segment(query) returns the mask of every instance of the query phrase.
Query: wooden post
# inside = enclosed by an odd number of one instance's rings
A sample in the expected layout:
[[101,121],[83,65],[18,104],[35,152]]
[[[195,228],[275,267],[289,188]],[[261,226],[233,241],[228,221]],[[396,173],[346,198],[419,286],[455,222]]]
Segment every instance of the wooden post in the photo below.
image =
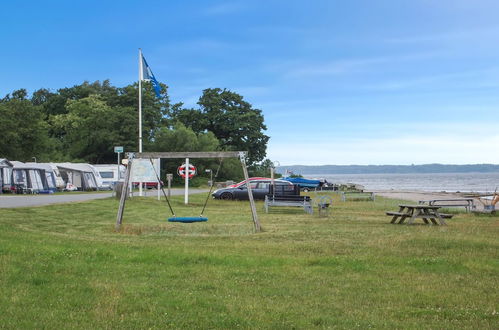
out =
[[120,201],[115,228],[116,231],[119,231],[121,227],[126,200],[128,192],[130,176],[131,174],[131,170],[132,164],[133,154],[130,154],[128,160],[127,169],[122,189]]
[[168,193],[168,197],[170,200],[171,194],[171,184],[173,176],[173,174],[167,174]]
[[251,185],[249,181],[249,177],[246,165],[245,158],[245,153],[241,152],[239,155],[245,179],[247,183],[248,195],[250,203],[255,230],[256,232],[260,232],[261,231],[261,227],[258,218],[255,204],[252,193]]

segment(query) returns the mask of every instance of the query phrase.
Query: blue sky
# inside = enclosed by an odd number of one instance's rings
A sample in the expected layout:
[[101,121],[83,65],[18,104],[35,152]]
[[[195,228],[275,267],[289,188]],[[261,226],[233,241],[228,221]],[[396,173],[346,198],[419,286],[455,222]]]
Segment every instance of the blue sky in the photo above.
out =
[[284,165],[303,164],[350,164],[499,163],[499,0],[447,0],[255,1],[49,1],[4,2],[0,14],[1,65],[0,96],[19,88],[27,88],[30,93],[39,88],[57,89],[89,81],[109,79],[114,85],[123,86],[137,80],[137,51],[141,48],[157,79],[167,84],[172,101],[194,106],[203,89],[213,87],[227,88],[241,94],[264,114],[269,136],[268,157]]

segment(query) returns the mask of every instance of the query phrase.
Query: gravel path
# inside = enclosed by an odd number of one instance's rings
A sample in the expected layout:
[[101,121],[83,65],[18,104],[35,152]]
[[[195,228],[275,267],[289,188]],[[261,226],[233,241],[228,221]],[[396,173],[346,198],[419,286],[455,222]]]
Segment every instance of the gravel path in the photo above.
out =
[[[41,206],[53,204],[80,202],[97,199],[100,199],[112,197],[112,193],[95,193],[85,194],[68,192],[68,193],[61,195],[20,195],[0,194],[0,208],[13,208],[26,207]],[[171,190],[171,195],[184,195],[184,189],[182,188]],[[149,190],[145,193],[147,197],[157,197],[157,190]],[[206,189],[190,189],[189,194],[208,192]],[[134,196],[138,196],[138,192],[134,192]]]

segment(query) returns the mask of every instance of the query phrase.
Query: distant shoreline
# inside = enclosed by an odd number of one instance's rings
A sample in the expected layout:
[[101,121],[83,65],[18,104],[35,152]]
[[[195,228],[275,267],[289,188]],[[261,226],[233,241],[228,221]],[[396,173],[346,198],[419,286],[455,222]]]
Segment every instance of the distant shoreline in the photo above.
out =
[[456,165],[432,164],[425,164],[421,165],[301,165],[281,166],[277,167],[276,172],[284,175],[290,172],[294,174],[308,175],[312,174],[317,175],[354,174],[432,174],[455,173],[499,173],[499,165],[491,164],[478,164]]

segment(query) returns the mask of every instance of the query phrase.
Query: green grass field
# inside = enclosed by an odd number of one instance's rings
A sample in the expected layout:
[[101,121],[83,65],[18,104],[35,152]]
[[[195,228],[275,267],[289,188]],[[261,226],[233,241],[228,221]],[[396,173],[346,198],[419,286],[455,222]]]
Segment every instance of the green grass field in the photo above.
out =
[[[264,232],[254,234],[248,202],[211,201],[206,212],[210,222],[194,224],[172,224],[165,221],[169,214],[164,201],[159,202],[152,198],[135,198],[127,203],[122,232],[113,232],[118,202],[112,198],[92,202],[20,209],[0,209],[0,328],[44,328],[51,329],[74,328],[247,328],[270,329],[351,328],[454,328],[497,329],[499,325],[499,234],[498,217],[459,213],[445,226],[391,225],[384,211],[397,209],[398,201],[379,198],[376,202],[342,202],[336,197],[329,218],[308,215],[298,209],[277,209],[265,215],[261,201],[257,206]],[[173,204],[178,216],[197,216],[206,195],[191,196],[192,206],[184,207],[182,197],[173,198]]]

